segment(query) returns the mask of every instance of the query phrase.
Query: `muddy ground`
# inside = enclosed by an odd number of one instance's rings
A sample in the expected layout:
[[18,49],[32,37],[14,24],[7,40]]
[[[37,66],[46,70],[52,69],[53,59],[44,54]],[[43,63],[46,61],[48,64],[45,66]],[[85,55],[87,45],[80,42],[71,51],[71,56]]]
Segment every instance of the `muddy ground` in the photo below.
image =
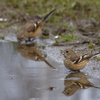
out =
[[[63,18],[64,19],[56,24],[48,21],[47,21],[44,26],[40,35],[37,37],[36,42],[37,43],[34,47],[33,43],[31,46],[23,44],[18,44],[17,41],[16,35],[20,29],[27,21],[32,20],[33,19],[28,16],[21,17],[22,20],[20,21],[20,17],[11,20],[9,16],[4,16],[9,12],[14,10],[10,8],[10,11],[8,8],[3,15],[2,13],[1,17],[4,19],[7,18],[7,21],[1,21],[0,24],[1,25],[0,30],[0,75],[0,89],[1,93],[0,96],[0,100],[62,100],[60,99],[67,100],[65,99],[72,100],[79,100],[85,98],[83,99],[90,100],[95,100],[93,99],[99,100],[100,98],[100,88],[99,90],[100,84],[100,55],[97,57],[92,58],[88,63],[85,68],[81,70],[83,76],[80,78],[81,74],[79,73],[75,73],[75,76],[69,77],[69,75],[74,73],[75,72],[71,72],[67,69],[65,67],[63,63],[63,59],[64,59],[60,51],[66,48],[71,48],[81,53],[91,53],[100,52],[100,22],[93,18],[74,20],[73,19],[69,17]],[[86,85],[86,89],[79,88],[75,86],[69,90],[67,96],[66,94],[62,93],[66,87],[68,88],[71,86],[67,87],[66,84],[71,81],[68,80],[77,80],[79,81],[79,79],[82,79],[87,80],[83,82],[85,83],[84,88]],[[62,34],[66,36],[67,35],[71,33],[73,33],[76,38],[77,36],[77,39],[68,41],[64,41],[67,39],[62,38]],[[63,24],[67,23],[67,26],[62,27],[59,25],[65,25]],[[7,8],[2,6],[0,8],[1,10]],[[10,21],[10,22],[9,26],[7,23]],[[55,14],[52,16],[56,16]],[[71,28],[68,27],[71,26]],[[65,77],[69,78],[67,79]],[[87,82],[88,79],[89,82]]]

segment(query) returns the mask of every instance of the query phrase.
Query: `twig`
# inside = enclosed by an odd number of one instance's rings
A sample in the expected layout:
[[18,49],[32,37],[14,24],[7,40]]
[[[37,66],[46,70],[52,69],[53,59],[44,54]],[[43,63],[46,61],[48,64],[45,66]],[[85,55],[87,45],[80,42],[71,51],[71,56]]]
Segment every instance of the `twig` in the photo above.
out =
[[74,45],[78,45],[88,43],[90,42],[84,41],[83,42],[73,43],[53,43],[52,46],[61,46]]

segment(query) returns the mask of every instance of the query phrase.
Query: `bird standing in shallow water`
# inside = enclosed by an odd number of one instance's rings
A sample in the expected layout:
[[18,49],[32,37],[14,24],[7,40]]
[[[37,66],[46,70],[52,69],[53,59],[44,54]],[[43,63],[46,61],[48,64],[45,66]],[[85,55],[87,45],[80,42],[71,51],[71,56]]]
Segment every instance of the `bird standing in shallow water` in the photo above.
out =
[[79,71],[79,70],[84,68],[89,60],[90,60],[90,58],[98,54],[100,54],[100,52],[98,53],[87,55],[86,54],[84,55],[77,53],[76,53],[71,49],[66,49],[61,53],[63,54],[65,59],[64,58],[64,63],[65,67],[73,71]]
[[26,23],[20,30],[20,31],[17,35],[18,42],[22,42],[22,41],[26,40],[26,42],[30,41],[31,42],[33,37],[33,40],[36,36],[40,34],[42,27],[48,17],[53,14],[53,12],[57,9],[55,9],[53,10],[47,14],[44,18],[36,17],[34,20],[34,21]]

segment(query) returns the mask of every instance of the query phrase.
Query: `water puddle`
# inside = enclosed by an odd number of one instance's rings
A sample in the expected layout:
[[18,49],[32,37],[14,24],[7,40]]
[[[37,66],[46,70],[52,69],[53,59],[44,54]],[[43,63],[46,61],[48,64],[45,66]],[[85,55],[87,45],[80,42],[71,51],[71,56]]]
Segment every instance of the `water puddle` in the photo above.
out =
[[84,72],[77,73],[71,72],[63,67],[59,67],[59,63],[53,61],[52,59],[46,58],[47,54],[44,52],[44,48],[40,48],[32,46],[26,45],[18,45],[17,43],[7,42],[1,42],[0,45],[0,91],[0,100],[99,100],[100,98],[100,80],[98,79],[88,77],[88,75]]

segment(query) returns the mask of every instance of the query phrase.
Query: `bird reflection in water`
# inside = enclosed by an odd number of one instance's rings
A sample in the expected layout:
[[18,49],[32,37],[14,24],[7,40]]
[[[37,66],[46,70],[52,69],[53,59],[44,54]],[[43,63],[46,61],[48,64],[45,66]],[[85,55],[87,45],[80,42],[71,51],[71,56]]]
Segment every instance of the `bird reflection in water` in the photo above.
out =
[[17,50],[24,58],[36,61],[43,61],[48,65],[54,69],[55,69],[54,66],[53,66],[45,59],[46,55],[41,52],[43,51],[38,48],[40,47],[37,47],[35,43],[33,44],[18,44]]
[[100,90],[100,87],[95,86],[95,85],[88,81],[87,76],[82,72],[73,72],[75,73],[70,73],[69,75],[65,77],[64,82],[64,87],[65,85],[63,92],[62,93],[67,96],[71,96],[78,90],[80,90],[85,89],[90,87],[99,88]]

